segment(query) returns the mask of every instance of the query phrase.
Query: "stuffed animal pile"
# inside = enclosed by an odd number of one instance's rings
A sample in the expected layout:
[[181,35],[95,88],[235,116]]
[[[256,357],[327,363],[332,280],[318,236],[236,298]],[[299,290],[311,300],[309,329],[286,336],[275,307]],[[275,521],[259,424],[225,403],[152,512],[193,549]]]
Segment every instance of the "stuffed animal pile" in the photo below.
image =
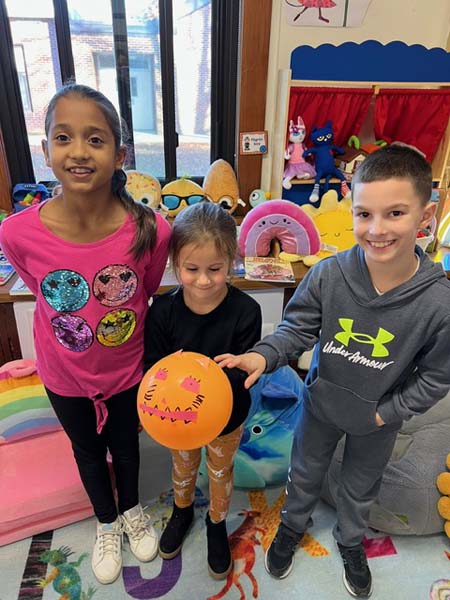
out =
[[[444,530],[447,536],[450,538],[450,472],[441,472],[437,478],[437,487],[442,496],[438,501],[437,507],[440,515],[445,521],[444,526]],[[450,471],[450,454],[448,454],[446,460],[447,469]]]

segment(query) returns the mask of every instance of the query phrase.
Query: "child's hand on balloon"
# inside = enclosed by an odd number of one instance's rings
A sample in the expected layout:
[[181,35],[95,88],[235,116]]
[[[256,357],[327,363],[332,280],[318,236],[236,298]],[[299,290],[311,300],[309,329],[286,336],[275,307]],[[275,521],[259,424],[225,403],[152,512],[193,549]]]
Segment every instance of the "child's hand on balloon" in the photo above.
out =
[[260,354],[256,352],[250,352],[242,355],[235,355],[228,353],[216,356],[214,360],[218,363],[221,368],[238,368],[246,372],[249,376],[244,383],[246,389],[250,388],[258,379],[265,370],[267,365],[264,357]]

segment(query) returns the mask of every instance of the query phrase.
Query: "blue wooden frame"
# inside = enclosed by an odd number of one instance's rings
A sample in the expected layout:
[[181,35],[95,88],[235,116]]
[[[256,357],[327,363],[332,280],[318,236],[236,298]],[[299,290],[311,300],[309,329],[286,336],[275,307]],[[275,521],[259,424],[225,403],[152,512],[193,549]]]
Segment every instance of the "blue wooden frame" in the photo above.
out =
[[[307,82],[309,80],[329,82],[366,82],[373,85],[380,83],[438,83],[450,85],[450,53],[441,48],[427,48],[421,45],[408,45],[400,41],[394,41],[384,45],[374,40],[368,40],[361,43],[347,42],[340,45],[324,44],[317,47],[306,45],[299,46],[292,51],[290,63],[291,79]],[[295,185],[289,190],[282,189],[282,198],[301,204],[308,202],[312,184]],[[339,192],[340,184],[332,183],[329,187]]]
[[450,54],[441,48],[434,48],[428,49],[418,44],[409,46],[403,42],[395,41],[384,45],[374,40],[369,40],[361,43],[347,42],[340,45],[323,44],[315,48],[307,45],[299,46],[292,51],[290,65],[293,80],[309,80],[356,81],[379,82],[421,82],[450,83]]

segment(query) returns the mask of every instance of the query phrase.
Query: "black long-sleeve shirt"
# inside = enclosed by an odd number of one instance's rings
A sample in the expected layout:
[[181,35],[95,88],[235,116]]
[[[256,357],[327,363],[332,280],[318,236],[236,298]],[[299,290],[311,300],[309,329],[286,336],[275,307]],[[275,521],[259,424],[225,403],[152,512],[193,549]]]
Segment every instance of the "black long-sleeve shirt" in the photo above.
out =
[[[145,326],[144,366],[146,371],[163,357],[179,350],[197,352],[212,358],[217,355],[228,352],[235,354],[241,354],[253,346],[261,337],[262,316],[259,304],[247,294],[232,286],[228,286],[228,294],[216,308],[207,314],[195,314],[187,307],[184,301],[182,288],[178,287],[156,298],[148,311]],[[233,408],[230,420],[220,435],[229,433],[238,427],[246,418],[250,405],[250,393],[243,387],[247,374],[238,369],[225,369],[233,391]]]

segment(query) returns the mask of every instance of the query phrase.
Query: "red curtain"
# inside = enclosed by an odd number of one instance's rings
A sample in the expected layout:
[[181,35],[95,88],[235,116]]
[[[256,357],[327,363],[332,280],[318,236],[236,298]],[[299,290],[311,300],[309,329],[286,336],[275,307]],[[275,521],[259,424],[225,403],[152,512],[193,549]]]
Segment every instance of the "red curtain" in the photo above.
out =
[[374,131],[376,139],[383,139],[390,143],[394,141],[401,141],[415,146],[425,154],[428,161],[432,161],[447,126],[450,114],[450,90],[441,89],[437,90],[426,89],[422,90],[404,89],[381,89],[376,98],[374,116]]
[[345,144],[351,135],[357,135],[367,114],[373,94],[372,88],[338,88],[316,87],[291,87],[288,118],[296,123],[297,116],[301,116],[305,124],[307,137],[306,145],[311,146],[309,135],[314,126],[324,126],[328,120],[332,121],[334,136],[334,144],[339,145]]

